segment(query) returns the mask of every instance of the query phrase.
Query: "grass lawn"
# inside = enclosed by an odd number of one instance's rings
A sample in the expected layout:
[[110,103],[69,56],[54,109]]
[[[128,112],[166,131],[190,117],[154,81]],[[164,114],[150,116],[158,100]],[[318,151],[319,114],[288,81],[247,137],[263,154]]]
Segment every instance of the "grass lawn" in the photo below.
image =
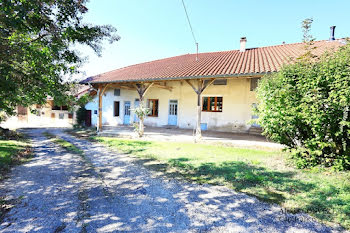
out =
[[[5,178],[5,174],[9,172],[11,166],[22,163],[23,162],[28,161],[31,156],[31,152],[29,143],[22,139],[20,140],[0,140],[0,181]],[[0,196],[0,221],[5,213],[10,210],[12,206],[10,201],[6,201]]]
[[11,166],[22,162],[26,161],[30,156],[29,144],[28,143],[24,141],[10,140],[0,140],[0,181],[3,177],[2,176],[8,171]]
[[245,192],[262,200],[279,204],[291,212],[303,211],[325,222],[337,222],[346,228],[350,229],[350,172],[333,172],[325,169],[299,170],[287,165],[287,154],[281,152],[256,150],[204,144],[183,143],[175,142],[160,142],[98,137],[91,138],[127,154],[131,154],[141,158],[140,162],[151,169],[161,171],[170,176],[180,176],[200,183],[223,184],[238,191]]

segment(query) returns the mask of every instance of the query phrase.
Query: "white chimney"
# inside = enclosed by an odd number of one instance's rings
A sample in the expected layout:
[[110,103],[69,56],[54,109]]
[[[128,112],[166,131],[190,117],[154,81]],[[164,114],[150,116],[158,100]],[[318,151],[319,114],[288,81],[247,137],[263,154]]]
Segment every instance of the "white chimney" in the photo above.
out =
[[240,52],[245,52],[246,50],[246,44],[247,40],[246,37],[241,37],[240,42]]

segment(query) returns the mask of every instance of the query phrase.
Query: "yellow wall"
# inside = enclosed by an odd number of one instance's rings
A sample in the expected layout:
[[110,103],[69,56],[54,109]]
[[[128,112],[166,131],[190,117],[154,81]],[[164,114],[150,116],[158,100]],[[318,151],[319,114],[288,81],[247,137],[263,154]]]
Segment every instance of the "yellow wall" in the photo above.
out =
[[[203,92],[202,96],[223,96],[223,112],[202,112],[202,123],[207,123],[209,130],[213,130],[231,132],[246,132],[250,126],[246,123],[251,119],[252,113],[252,104],[256,103],[255,92],[250,91],[250,78],[231,78],[227,80],[227,85],[211,85]],[[181,128],[188,128],[193,129],[196,123],[197,105],[197,95],[189,85],[184,81],[169,81],[166,85],[174,88],[170,91],[157,87],[151,87],[146,94],[145,99],[158,99],[159,101],[159,112],[158,117],[147,117],[145,120],[145,125],[156,126],[163,126],[168,124],[168,116],[169,100],[178,100],[178,126]],[[124,105],[125,101],[131,101],[131,108],[134,108],[135,99],[139,97],[136,90],[131,90],[121,89],[121,96],[114,96],[113,89],[108,89],[103,97],[103,125],[114,125],[123,124]],[[98,109],[97,100],[96,96],[94,100],[86,105],[87,109],[92,110],[92,124],[96,126],[97,120],[97,115],[93,111]],[[113,101],[120,101],[120,117],[113,117]],[[133,113],[131,113],[131,122],[134,118]]]

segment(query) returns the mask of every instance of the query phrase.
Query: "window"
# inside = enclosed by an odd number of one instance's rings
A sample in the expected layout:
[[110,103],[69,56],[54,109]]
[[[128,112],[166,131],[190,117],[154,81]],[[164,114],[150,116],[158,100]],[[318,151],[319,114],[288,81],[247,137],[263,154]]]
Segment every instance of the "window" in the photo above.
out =
[[55,113],[51,113],[51,118],[55,118]]
[[223,97],[203,97],[202,111],[213,112],[222,112],[223,102]]
[[68,106],[61,106],[53,105],[52,108],[52,110],[68,110]]
[[59,106],[54,105],[52,108],[52,110],[61,110],[61,107]]
[[27,108],[23,106],[18,106],[17,109],[18,115],[27,115]]
[[114,89],[114,96],[120,96],[120,89]]
[[[214,85],[227,85],[227,79],[218,79],[214,81],[213,84]],[[212,80],[204,80],[204,85],[206,85]]]
[[148,107],[150,110],[150,114],[148,116],[154,117],[158,117],[158,99],[149,99],[148,102]]
[[120,102],[119,101],[115,101],[114,104],[114,116],[116,116],[116,117],[120,115]]
[[64,119],[64,113],[59,113],[59,119]]
[[68,117],[69,119],[73,119],[73,113],[68,113]]
[[255,91],[255,89],[256,89],[258,85],[258,80],[259,82],[260,78],[251,78],[250,81],[250,91]]
[[94,110],[94,114],[97,114],[97,110]]

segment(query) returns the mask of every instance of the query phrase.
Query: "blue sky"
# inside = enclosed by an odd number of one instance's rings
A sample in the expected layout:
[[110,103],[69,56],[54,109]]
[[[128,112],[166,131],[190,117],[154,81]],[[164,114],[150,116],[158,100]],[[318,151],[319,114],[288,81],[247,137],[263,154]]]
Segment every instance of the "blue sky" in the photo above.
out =
[[[349,26],[350,20],[350,0],[288,0],[185,0],[186,5],[199,46],[199,52],[206,52],[239,49],[239,39],[243,36],[247,36],[247,47],[259,47],[280,44],[284,41],[288,43],[300,42],[302,38],[301,21],[312,16],[314,20],[312,27],[312,35],[318,40],[329,39],[329,26],[336,25],[336,38],[346,37],[350,36]],[[82,54],[88,57],[88,62],[81,68],[85,73],[79,76],[84,77],[98,74],[129,65],[162,58],[195,52],[195,47],[182,5],[181,0],[90,0],[87,6],[89,10],[85,17],[85,22],[97,24],[109,24],[116,27],[121,40],[113,44],[105,43],[101,58],[97,56],[89,49],[78,47]]]

